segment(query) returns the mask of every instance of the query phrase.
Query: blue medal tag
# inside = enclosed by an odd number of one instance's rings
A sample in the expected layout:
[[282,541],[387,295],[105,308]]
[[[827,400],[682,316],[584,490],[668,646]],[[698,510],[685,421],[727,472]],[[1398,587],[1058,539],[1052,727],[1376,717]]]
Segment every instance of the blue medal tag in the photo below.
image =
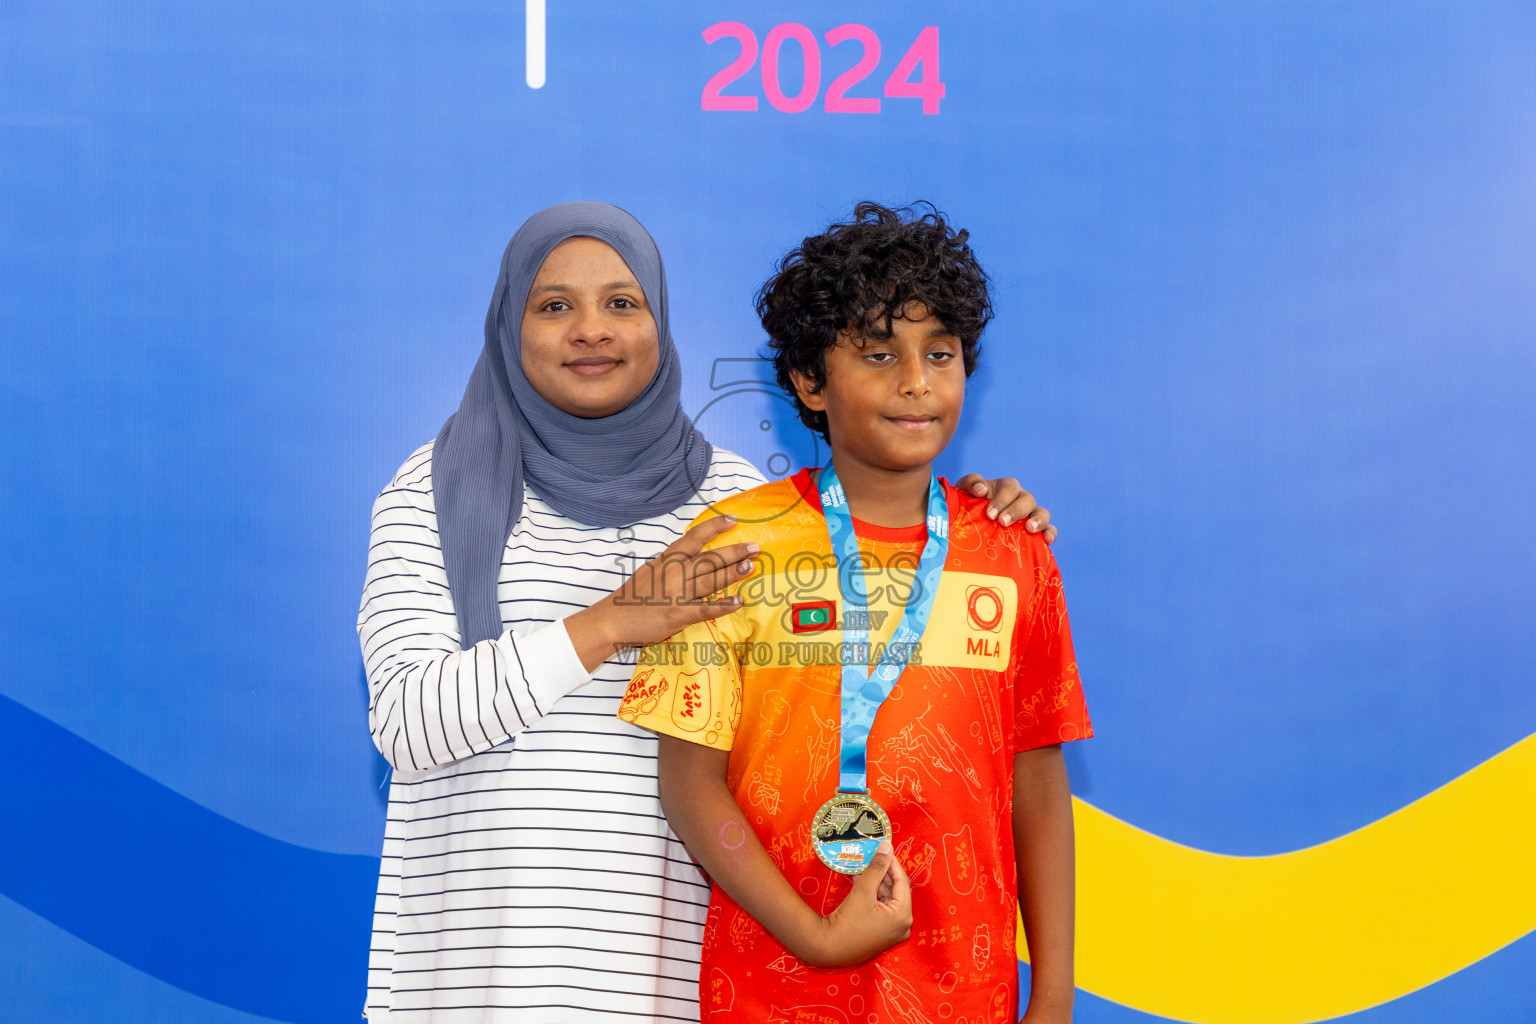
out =
[[[864,871],[881,841],[890,837],[891,827],[886,813],[867,795],[867,741],[880,706],[889,695],[924,632],[942,574],[948,546],[948,511],[942,487],[936,478],[930,479],[927,515],[928,538],[920,558],[905,610],[893,637],[871,670],[845,656],[841,680],[841,746],[839,792],[818,811],[812,822],[812,843],[819,860],[837,872],[853,875]],[[862,560],[847,501],[832,465],[820,472],[819,491],[836,564],[845,614],[844,651],[868,650],[868,614]]]

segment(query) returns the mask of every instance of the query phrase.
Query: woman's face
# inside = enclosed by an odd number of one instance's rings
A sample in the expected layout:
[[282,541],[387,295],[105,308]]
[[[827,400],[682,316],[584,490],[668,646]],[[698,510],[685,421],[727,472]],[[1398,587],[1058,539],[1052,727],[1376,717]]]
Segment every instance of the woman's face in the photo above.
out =
[[521,361],[525,374],[539,394],[561,411],[587,419],[617,414],[637,398],[654,377],[659,361],[658,333],[653,315],[636,277],[613,247],[590,237],[572,237],[557,245],[545,260],[530,289],[521,322]]

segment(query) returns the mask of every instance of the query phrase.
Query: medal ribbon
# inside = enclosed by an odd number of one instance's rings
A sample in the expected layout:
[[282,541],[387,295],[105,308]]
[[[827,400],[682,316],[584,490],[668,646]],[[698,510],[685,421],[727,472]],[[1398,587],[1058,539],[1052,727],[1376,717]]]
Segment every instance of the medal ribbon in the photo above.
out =
[[845,611],[845,654],[841,680],[841,750],[839,791],[867,793],[867,742],[878,710],[889,695],[924,632],[940,582],[948,546],[948,510],[942,487],[934,476],[930,478],[927,514],[928,537],[921,555],[906,606],[892,638],[878,662],[870,670],[846,657],[846,648],[862,644],[868,652],[868,606],[862,559],[845,493],[830,463],[819,475],[818,487],[836,562],[839,586]]

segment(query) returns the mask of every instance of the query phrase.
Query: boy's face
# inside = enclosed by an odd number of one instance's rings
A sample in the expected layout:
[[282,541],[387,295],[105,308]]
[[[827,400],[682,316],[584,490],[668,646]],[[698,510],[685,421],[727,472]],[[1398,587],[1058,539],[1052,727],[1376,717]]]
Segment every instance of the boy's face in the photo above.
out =
[[812,391],[807,380],[795,373],[794,378],[799,398],[809,408],[826,413],[832,450],[841,463],[850,459],[881,470],[908,470],[929,464],[942,452],[955,432],[963,404],[966,378],[960,342],[920,303],[906,308],[904,318],[892,319],[890,336],[845,331],[825,356],[826,374],[822,388]]

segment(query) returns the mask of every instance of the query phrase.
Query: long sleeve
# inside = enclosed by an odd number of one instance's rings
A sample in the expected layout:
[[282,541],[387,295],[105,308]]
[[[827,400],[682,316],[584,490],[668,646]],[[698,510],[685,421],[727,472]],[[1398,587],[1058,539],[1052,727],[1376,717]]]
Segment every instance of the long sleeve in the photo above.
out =
[[357,624],[370,695],[369,718],[374,744],[395,769],[410,772],[437,767],[488,750],[539,720],[560,697],[591,679],[577,657],[562,622],[556,621],[523,636],[510,630],[463,651],[443,563],[430,484],[430,446],[413,455],[374,503],[367,574]]

